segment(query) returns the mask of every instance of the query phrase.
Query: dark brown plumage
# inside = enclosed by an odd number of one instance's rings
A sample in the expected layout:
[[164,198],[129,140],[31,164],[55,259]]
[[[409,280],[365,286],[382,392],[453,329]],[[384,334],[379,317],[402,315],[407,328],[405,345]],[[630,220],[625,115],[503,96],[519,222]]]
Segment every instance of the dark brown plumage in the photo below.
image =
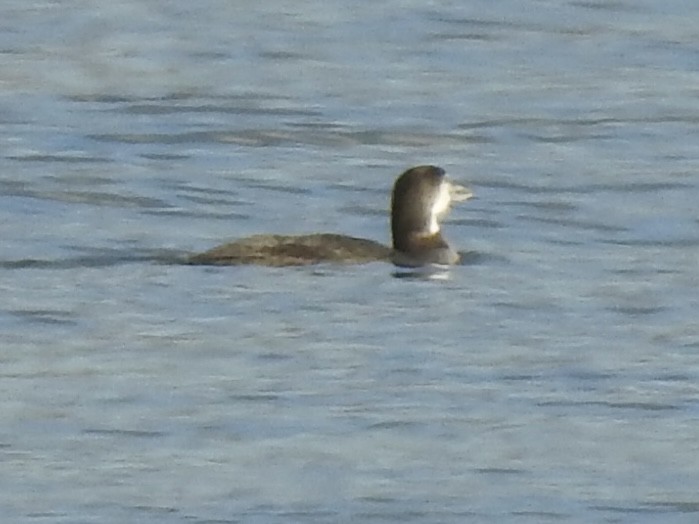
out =
[[396,181],[393,188],[391,202],[391,226],[393,249],[374,241],[337,234],[316,234],[289,236],[277,235],[257,235],[219,246],[205,252],[191,256],[186,262],[190,264],[215,265],[229,265],[252,264],[271,266],[292,266],[324,263],[360,264],[375,261],[391,261],[398,266],[418,266],[432,263],[448,265],[456,263],[460,257],[449,246],[440,233],[438,219],[446,213],[452,200],[465,200],[471,196],[470,191],[447,181],[444,170],[435,166],[418,166],[405,171]]

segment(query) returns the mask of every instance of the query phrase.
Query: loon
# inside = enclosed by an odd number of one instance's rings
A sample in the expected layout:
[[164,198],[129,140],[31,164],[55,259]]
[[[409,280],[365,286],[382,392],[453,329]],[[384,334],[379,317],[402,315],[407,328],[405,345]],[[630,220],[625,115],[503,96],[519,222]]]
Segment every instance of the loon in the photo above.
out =
[[188,257],[187,263],[195,265],[233,265],[252,264],[277,267],[307,265],[321,263],[361,264],[376,261],[387,261],[401,267],[419,267],[433,264],[442,265],[452,265],[459,262],[460,256],[449,245],[441,234],[439,222],[448,212],[452,202],[464,201],[474,196],[469,189],[450,181],[442,168],[430,165],[411,167],[397,178],[393,187],[391,202],[391,217],[392,249],[375,241],[336,234],[280,235],[256,235],[216,247],[208,251]]

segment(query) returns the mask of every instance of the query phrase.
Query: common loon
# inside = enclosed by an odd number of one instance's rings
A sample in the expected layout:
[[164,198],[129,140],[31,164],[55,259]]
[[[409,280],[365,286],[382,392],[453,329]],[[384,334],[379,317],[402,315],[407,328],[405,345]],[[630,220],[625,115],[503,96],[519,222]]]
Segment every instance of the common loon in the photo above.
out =
[[410,168],[397,178],[393,187],[391,202],[391,215],[392,249],[374,241],[336,234],[282,235],[257,235],[219,246],[205,252],[191,256],[187,263],[201,265],[230,265],[253,264],[269,266],[291,266],[329,263],[359,264],[375,261],[389,261],[400,267],[418,267],[432,264],[449,265],[459,263],[459,254],[451,248],[441,234],[439,222],[447,213],[452,202],[464,201],[472,197],[472,191],[450,181],[442,168],[426,165]]

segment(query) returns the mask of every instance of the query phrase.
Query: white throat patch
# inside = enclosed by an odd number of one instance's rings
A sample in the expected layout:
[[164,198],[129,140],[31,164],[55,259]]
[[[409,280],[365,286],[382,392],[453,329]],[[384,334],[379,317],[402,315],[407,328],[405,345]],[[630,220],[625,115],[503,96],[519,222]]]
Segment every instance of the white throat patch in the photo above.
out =
[[450,184],[447,180],[443,180],[439,187],[439,192],[433,204],[430,217],[429,226],[429,230],[430,234],[435,234],[439,233],[440,229],[438,220],[447,213],[450,207],[451,201]]

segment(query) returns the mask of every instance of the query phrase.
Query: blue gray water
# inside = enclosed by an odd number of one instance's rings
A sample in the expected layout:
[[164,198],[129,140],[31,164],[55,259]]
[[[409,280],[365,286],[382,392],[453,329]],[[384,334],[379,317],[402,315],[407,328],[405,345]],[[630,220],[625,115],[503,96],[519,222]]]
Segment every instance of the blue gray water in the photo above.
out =
[[[699,177],[699,3],[684,1],[390,1],[90,2],[4,1],[0,23],[0,518],[7,523],[286,523],[291,522],[414,523],[695,523],[699,518]],[[173,264],[181,255],[254,233],[338,232],[388,242],[387,201],[393,178],[406,167],[433,162],[473,189],[478,198],[454,209],[445,229],[450,242],[473,255],[440,279],[397,278],[388,264],[270,269],[257,267],[202,268]]]

